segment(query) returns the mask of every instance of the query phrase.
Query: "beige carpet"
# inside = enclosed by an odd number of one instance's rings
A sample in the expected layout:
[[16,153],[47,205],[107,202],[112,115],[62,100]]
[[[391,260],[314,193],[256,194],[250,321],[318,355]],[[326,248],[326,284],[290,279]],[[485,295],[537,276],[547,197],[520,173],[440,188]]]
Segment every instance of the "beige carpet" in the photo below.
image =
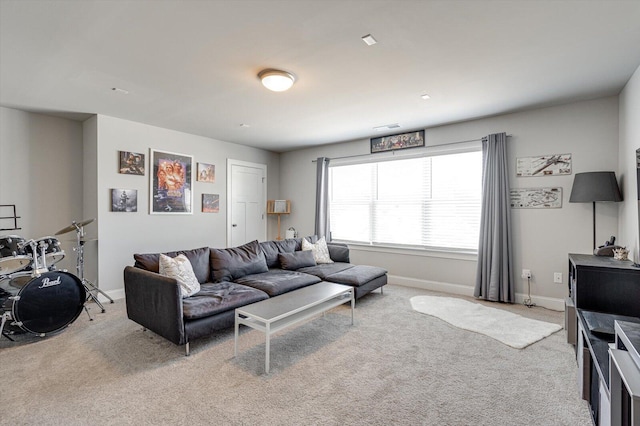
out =
[[[409,299],[418,295],[438,295],[426,291],[389,285],[382,296],[378,291],[358,301],[354,326],[350,325],[349,309],[344,305],[299,326],[279,333],[272,341],[271,374],[264,376],[264,342],[262,333],[247,329],[241,334],[239,357],[233,358],[233,330],[191,343],[192,356],[184,357],[182,349],[127,320],[123,300],[109,306],[103,315],[93,306],[94,322],[88,321],[86,313],[60,334],[42,339],[27,336],[14,344],[0,337],[1,425],[10,425],[422,425],[590,425],[586,403],[580,399],[576,383],[576,366],[573,348],[565,343],[564,333],[557,333],[524,349],[516,350],[483,335],[468,332],[412,310]],[[562,322],[562,313],[516,305],[505,308],[522,316],[557,323]]]
[[499,308],[502,304],[496,303],[491,307],[458,298],[421,295],[412,297],[410,301],[413,309],[419,312],[439,318],[457,327],[489,336],[513,348],[522,349],[562,329],[561,325],[528,318]]

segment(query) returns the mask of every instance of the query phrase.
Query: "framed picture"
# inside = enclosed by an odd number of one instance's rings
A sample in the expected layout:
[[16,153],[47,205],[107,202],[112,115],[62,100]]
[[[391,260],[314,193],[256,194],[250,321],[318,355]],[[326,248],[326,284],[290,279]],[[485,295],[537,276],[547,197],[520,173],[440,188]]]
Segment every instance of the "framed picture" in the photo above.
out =
[[111,212],[137,212],[137,190],[133,189],[111,189]]
[[215,165],[211,164],[197,162],[197,181],[211,183],[215,183]]
[[570,175],[572,172],[572,165],[571,154],[554,154],[552,155],[548,155],[529,157],[521,157],[516,159],[516,177],[522,177],[548,176],[561,175]]
[[420,131],[412,132],[393,135],[376,138],[372,138],[370,141],[371,145],[371,153],[386,152],[410,148],[423,147],[425,146],[425,136],[424,129]]
[[144,175],[145,173],[145,155],[141,153],[138,153],[126,151],[119,151],[119,173],[123,174]]
[[150,149],[150,155],[151,159],[150,166],[152,169],[150,180],[150,214],[192,214],[192,200],[193,194],[192,187],[193,157],[188,155],[161,151]]
[[219,213],[219,194],[202,194],[202,212],[207,213]]
[[540,188],[510,189],[510,204],[511,208],[531,209],[539,209],[562,208],[562,187],[551,187],[549,188]]

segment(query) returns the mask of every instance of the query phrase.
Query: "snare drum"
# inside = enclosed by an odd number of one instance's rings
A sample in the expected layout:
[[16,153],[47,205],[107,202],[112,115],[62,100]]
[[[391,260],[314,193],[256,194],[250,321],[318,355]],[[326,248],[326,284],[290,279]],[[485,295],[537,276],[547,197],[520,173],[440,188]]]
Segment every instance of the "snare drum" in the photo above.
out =
[[61,249],[60,244],[57,238],[51,236],[47,236],[35,240],[35,249],[38,253],[33,254],[33,249],[30,245],[25,248],[26,253],[36,259],[40,260],[39,264],[36,269],[43,267],[42,260],[40,259],[42,251],[41,247],[45,247],[45,259],[47,268],[50,268],[65,257],[65,252]]
[[8,295],[1,303],[1,309],[4,313],[3,317],[8,318],[3,328],[10,333],[21,332],[29,332],[43,336],[47,333],[51,333],[61,330],[76,320],[82,311],[86,298],[86,291],[79,278],[69,273],[60,271],[45,272],[38,277],[28,277],[24,272],[11,279],[11,281],[19,281],[3,288]]
[[33,259],[26,251],[24,245],[25,239],[16,235],[0,236],[0,276],[10,274],[24,269],[30,265]]

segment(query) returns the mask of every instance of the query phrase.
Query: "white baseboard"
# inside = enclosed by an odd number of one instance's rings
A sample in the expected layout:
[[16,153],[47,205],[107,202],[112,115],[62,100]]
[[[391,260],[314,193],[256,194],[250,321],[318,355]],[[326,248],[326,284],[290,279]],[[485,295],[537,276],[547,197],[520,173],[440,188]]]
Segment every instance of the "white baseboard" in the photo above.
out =
[[[125,297],[124,289],[119,289],[115,290],[105,291],[106,294],[114,300],[122,299],[126,298]],[[99,293],[98,294],[98,300],[103,304],[110,301],[106,297]]]
[[[459,295],[473,297],[474,287],[457,284],[448,283],[426,280],[411,278],[393,275],[388,275],[388,283],[410,287]],[[557,311],[564,311],[564,300],[541,296],[532,295],[531,298],[533,303],[538,306]],[[527,295],[516,292],[516,303],[522,304]]]

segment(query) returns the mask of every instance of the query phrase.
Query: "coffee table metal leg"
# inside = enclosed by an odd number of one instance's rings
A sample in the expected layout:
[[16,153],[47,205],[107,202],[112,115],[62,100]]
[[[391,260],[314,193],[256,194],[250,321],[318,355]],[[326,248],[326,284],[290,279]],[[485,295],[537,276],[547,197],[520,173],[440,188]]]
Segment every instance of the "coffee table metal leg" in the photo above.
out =
[[355,302],[355,298],[354,289],[352,289],[351,292],[351,325],[354,325],[354,314]]
[[266,325],[266,336],[265,357],[265,370],[266,374],[269,374],[270,356],[270,325],[268,322]]

